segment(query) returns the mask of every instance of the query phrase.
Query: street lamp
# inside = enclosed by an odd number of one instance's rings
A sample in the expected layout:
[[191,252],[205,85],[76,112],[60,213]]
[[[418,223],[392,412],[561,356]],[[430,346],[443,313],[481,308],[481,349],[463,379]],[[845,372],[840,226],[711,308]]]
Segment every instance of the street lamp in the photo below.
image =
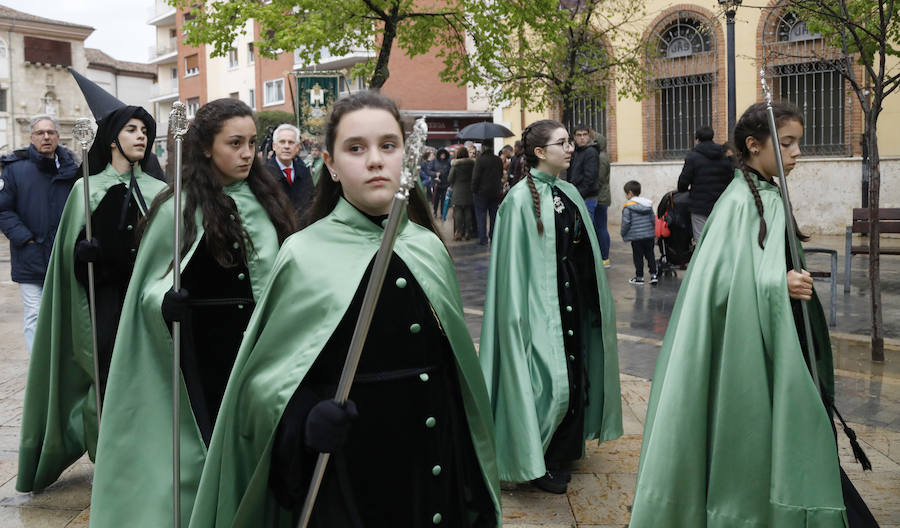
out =
[[733,131],[736,121],[735,60],[735,38],[734,27],[736,10],[741,4],[743,0],[718,0],[718,3],[725,9],[727,33],[727,73],[728,95],[728,131],[727,133],[729,140],[733,140]]

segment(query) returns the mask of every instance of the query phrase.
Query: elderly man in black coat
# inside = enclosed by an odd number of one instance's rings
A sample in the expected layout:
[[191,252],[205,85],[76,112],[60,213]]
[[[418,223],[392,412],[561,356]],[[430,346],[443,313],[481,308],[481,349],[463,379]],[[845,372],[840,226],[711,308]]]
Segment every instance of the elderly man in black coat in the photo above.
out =
[[705,126],[698,129],[695,134],[697,144],[693,150],[687,154],[683,168],[678,181],[678,192],[684,192],[689,191],[689,199],[688,208],[691,214],[691,218],[694,240],[698,242],[707,219],[719,197],[733,178],[734,168],[731,160],[727,157],[723,146],[713,142],[714,132],[711,127]]
[[273,146],[275,155],[267,161],[267,167],[276,179],[280,181],[285,192],[294,208],[298,218],[302,217],[314,194],[314,186],[311,174],[305,163],[297,157],[300,147],[300,130],[289,124],[282,124],[277,127],[273,133]]

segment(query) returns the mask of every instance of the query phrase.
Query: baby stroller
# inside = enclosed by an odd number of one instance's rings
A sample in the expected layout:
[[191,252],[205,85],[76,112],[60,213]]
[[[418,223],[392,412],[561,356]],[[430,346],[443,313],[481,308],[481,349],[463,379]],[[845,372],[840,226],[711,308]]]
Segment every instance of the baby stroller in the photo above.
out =
[[689,262],[693,252],[691,219],[687,206],[690,193],[684,192],[670,191],[662,199],[657,209],[656,232],[660,256],[658,260],[659,275],[677,277],[675,266],[682,267]]

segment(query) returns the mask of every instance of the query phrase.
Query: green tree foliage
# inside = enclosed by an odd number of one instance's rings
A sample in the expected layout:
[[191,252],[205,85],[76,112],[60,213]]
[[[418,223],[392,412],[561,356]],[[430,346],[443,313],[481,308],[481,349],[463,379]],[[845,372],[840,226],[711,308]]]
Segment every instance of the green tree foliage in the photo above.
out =
[[884,361],[880,275],[878,212],[880,193],[880,157],[878,145],[878,120],[882,110],[884,99],[900,89],[900,23],[900,4],[895,0],[786,0],[779,7],[793,12],[806,23],[811,33],[820,35],[828,46],[822,48],[808,47],[806,51],[787,48],[783,55],[797,59],[821,61],[832,65],[848,83],[863,112],[864,128],[862,140],[864,173],[868,175],[868,201],[870,220],[869,255],[869,276],[871,292],[872,339],[872,359]]
[[633,24],[646,13],[642,0],[481,0],[472,2],[481,6],[469,8],[474,28],[475,52],[472,59],[478,67],[459,74],[461,78],[485,89],[492,103],[519,101],[524,107],[540,111],[561,103],[565,120],[575,100],[582,97],[605,97],[605,86],[615,79],[618,94],[641,98],[644,90],[644,47]]
[[261,145],[265,140],[270,128],[273,130],[282,124],[291,124],[296,126],[296,120],[294,115],[288,112],[282,111],[260,111],[256,113],[258,125],[257,132],[257,144]]
[[302,62],[309,65],[319,64],[324,53],[333,56],[341,56],[361,50],[372,53],[374,59],[358,63],[348,74],[351,78],[368,78],[370,88],[380,89],[389,77],[388,61],[395,46],[410,58],[434,50],[446,65],[466,60],[465,49],[466,20],[464,14],[464,0],[330,0],[326,3],[319,0],[215,0],[197,5],[193,0],[169,0],[174,6],[191,10],[185,24],[186,40],[190,45],[207,44],[212,46],[212,56],[224,56],[232,46],[236,37],[246,32],[246,20],[253,19],[260,24],[260,40],[256,44],[261,55],[273,57],[283,50],[296,50]]

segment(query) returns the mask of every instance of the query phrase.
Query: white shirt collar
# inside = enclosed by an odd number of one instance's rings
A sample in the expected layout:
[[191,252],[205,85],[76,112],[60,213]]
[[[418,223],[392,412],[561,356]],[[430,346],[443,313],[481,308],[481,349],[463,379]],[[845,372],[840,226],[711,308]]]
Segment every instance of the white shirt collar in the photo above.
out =
[[289,168],[293,169],[293,165],[284,165],[276,156],[275,158],[276,162],[281,170],[283,172],[285,168]]

